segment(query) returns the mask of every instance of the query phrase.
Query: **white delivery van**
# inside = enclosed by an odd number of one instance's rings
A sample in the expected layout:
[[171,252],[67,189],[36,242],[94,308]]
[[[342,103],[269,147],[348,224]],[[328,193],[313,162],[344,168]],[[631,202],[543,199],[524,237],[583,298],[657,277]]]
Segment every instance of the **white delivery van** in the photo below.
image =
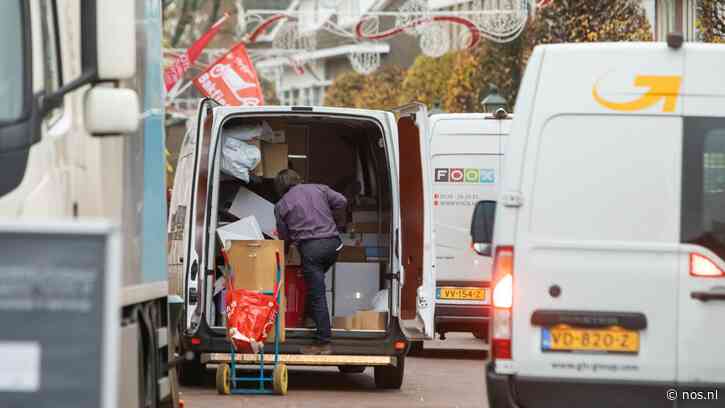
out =
[[433,210],[435,235],[437,280],[435,322],[436,331],[444,340],[446,332],[470,332],[480,338],[487,338],[490,315],[490,296],[491,258],[482,257],[475,253],[477,245],[471,241],[469,233],[474,205],[481,200],[496,200],[506,137],[509,131],[513,117],[502,109],[492,114],[475,113],[437,114],[430,116],[431,165],[433,184]]
[[[281,167],[295,169],[306,182],[325,184],[348,197],[351,225],[342,238],[353,250],[341,250],[337,263],[328,275],[328,304],[333,317],[332,356],[298,356],[301,346],[313,343],[314,329],[286,324],[286,340],[280,344],[281,360],[287,364],[336,365],[344,372],[361,371],[367,366],[375,366],[375,384],[381,388],[399,388],[402,382],[405,355],[411,341],[432,338],[434,331],[435,261],[432,240],[429,157],[426,133],[428,116],[423,104],[412,104],[397,111],[397,116],[391,112],[323,107],[223,107],[208,99],[203,99],[199,107],[196,130],[188,133],[182,146],[169,214],[171,286],[186,299],[182,341],[184,350],[198,356],[182,366],[182,379],[189,383],[198,378],[204,363],[212,363],[231,349],[225,334],[223,314],[213,296],[218,292],[221,244],[217,238],[217,228],[253,215],[266,235],[273,235],[274,222],[273,205],[279,199],[273,191],[272,181]],[[249,183],[221,172],[222,152],[227,137],[238,135],[238,129],[261,123],[273,130],[275,143],[261,142],[262,176],[249,177]],[[351,312],[372,308],[388,311],[386,321],[376,328],[338,327],[337,322],[351,317]],[[265,352],[272,353],[274,344],[268,344]]]
[[494,315],[492,325],[492,358],[486,374],[490,407],[722,407],[725,402],[725,212],[725,46],[688,43],[682,47],[673,35],[668,43],[566,44],[537,47],[529,60],[516,105],[517,116],[509,136],[494,231]]

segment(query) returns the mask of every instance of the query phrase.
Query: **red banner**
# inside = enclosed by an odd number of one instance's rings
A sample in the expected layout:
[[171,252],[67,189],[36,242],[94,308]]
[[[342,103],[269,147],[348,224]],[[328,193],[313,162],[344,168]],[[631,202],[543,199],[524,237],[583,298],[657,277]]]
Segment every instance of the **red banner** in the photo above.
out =
[[263,93],[255,69],[243,43],[240,43],[216,61],[192,81],[199,91],[223,105],[232,106],[255,106],[264,104]]
[[205,33],[187,49],[187,51],[178,57],[171,66],[167,68],[164,72],[165,87],[167,92],[181,79],[186,71],[197,59],[207,45],[219,31],[229,15],[226,14],[218,21]]

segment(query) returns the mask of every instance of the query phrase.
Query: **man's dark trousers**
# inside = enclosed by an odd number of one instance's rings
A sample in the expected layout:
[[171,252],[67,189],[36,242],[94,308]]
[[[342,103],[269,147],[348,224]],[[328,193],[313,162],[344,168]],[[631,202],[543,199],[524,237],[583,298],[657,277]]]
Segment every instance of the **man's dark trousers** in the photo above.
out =
[[306,314],[313,318],[317,328],[317,341],[321,344],[326,344],[330,342],[331,334],[331,323],[326,298],[325,273],[337,261],[337,249],[342,241],[337,237],[332,238],[312,239],[303,241],[298,245],[302,258],[303,272],[307,288],[307,305],[310,309]]

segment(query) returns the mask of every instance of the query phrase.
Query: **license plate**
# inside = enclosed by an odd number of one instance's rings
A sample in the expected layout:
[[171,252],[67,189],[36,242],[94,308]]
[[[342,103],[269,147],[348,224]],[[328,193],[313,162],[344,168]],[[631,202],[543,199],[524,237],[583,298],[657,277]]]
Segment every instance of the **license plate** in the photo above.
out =
[[438,287],[436,297],[437,299],[454,300],[465,300],[486,301],[486,288],[474,287]]
[[622,353],[638,353],[640,345],[639,338],[639,332],[616,327],[605,328],[601,329],[589,329],[575,328],[563,325],[547,328],[542,328],[541,349],[545,351],[601,352]]

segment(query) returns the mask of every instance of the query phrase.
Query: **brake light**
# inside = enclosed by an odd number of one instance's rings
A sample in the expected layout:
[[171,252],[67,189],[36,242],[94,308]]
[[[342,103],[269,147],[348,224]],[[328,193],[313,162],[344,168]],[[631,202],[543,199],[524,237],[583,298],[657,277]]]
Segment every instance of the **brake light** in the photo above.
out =
[[201,339],[199,338],[193,337],[195,338],[191,338],[191,344],[194,345],[200,345],[201,343]]
[[725,277],[725,272],[710,259],[703,255],[692,253],[690,255],[690,275],[698,277]]
[[511,308],[513,301],[513,249],[510,247],[501,247],[497,249],[494,261],[493,272],[495,284],[493,294],[493,306],[499,308]]
[[514,272],[513,268],[514,252],[513,247],[503,246],[497,248],[494,259],[493,272],[494,283],[493,296],[493,317],[491,339],[492,337],[492,355],[493,359],[512,359],[512,319],[513,297],[513,280]]

